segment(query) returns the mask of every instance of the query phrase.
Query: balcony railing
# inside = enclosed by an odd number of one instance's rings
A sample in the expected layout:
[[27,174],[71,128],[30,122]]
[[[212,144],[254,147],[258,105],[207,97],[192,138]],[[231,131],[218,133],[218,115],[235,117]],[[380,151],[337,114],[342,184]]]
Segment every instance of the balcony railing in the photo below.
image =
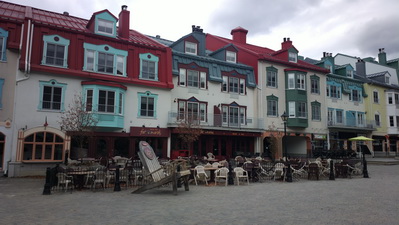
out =
[[210,113],[202,115],[203,116],[197,115],[193,116],[192,114],[183,113],[183,114],[175,112],[168,112],[168,125],[177,125],[184,121],[190,121],[190,123],[198,124],[200,126],[205,128],[206,127],[210,128],[211,127],[217,127],[235,129],[264,129],[264,122],[263,118],[259,118],[249,117],[241,118],[238,116],[229,116],[225,117],[221,114],[212,114]]
[[343,118],[342,121],[333,120],[329,120],[327,123],[327,126],[330,127],[352,128],[363,128],[372,130],[376,129],[377,125],[376,127],[375,121],[373,121],[363,120],[363,121],[359,123],[357,120],[358,119],[349,119]]

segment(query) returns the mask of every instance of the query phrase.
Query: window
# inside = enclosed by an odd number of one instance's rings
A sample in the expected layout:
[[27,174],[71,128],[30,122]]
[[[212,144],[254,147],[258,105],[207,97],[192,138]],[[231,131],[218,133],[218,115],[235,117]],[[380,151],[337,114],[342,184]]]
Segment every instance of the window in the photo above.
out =
[[144,93],[138,93],[139,100],[138,98],[139,106],[139,117],[150,117],[155,118],[156,116],[156,105],[158,96],[156,94],[152,94],[152,93],[148,91]]
[[351,93],[349,95],[349,100],[357,102],[360,102],[361,101],[361,97],[360,90],[358,89],[351,89]]
[[45,65],[55,66],[67,68],[68,48],[70,41],[61,37],[62,36],[54,35],[45,35],[44,37],[43,35],[44,46],[42,64]]
[[0,61],[7,61],[6,54],[6,53],[7,45],[6,47],[8,35],[8,31],[4,30],[5,29],[0,28]]
[[394,116],[389,116],[389,119],[390,127],[394,127],[395,126],[394,123]]
[[225,92],[234,93],[244,95],[246,94],[246,82],[245,78],[234,77],[230,76],[223,76],[222,79],[223,79],[222,84],[222,91]]
[[91,112],[93,109],[93,90],[91,89],[87,90],[86,91],[86,110],[87,112]]
[[346,76],[352,78],[353,76],[353,71],[351,70],[346,70]]
[[394,94],[395,104],[399,104],[399,94],[396,93]]
[[227,62],[231,62],[236,63],[236,52],[228,51],[226,51],[226,60]]
[[126,59],[128,54],[127,51],[116,49],[111,47],[107,45],[95,45],[87,43],[84,43],[85,55],[84,70],[87,71],[102,73],[120,76],[126,76]]
[[115,111],[115,91],[101,90],[99,91],[98,108],[98,112],[114,113]]
[[244,125],[246,125],[246,107],[242,106],[240,106],[234,102],[235,103],[233,103],[229,105],[223,105],[222,108],[223,121],[223,125],[232,127],[236,127]]
[[277,116],[277,101],[273,100],[268,100],[267,103],[267,115],[270,116]]
[[185,68],[180,68],[179,77],[179,85],[182,86],[186,86],[195,88],[206,89],[207,87],[207,83],[206,72],[202,72],[194,70],[184,69]]
[[379,114],[375,114],[375,125],[379,127],[381,126],[380,115]]
[[190,87],[197,87],[198,89],[199,85],[199,73],[198,71],[188,70],[187,73],[187,86]]
[[296,116],[295,106],[295,102],[291,101],[289,102],[288,103],[288,112],[289,118],[295,118]]
[[385,76],[385,82],[386,84],[390,84],[390,77],[389,76]]
[[196,99],[196,98],[193,97],[187,100],[179,100],[178,107],[179,107],[178,112],[179,110],[179,119],[181,120],[185,120],[192,123],[199,122],[206,122],[207,116],[206,118],[207,110],[207,105],[205,102],[201,102]]
[[289,73],[288,76],[288,89],[295,89],[295,74],[293,73]]
[[268,87],[272,87],[277,88],[277,69],[276,69],[273,67],[269,67],[267,68],[266,69],[266,86]]
[[64,139],[60,136],[54,133],[50,132],[42,131],[44,132],[39,132],[31,134],[24,138],[23,155],[23,160],[38,161],[62,161],[63,159]]
[[336,121],[338,124],[342,124],[343,122],[343,111],[341,110],[336,110]]
[[327,95],[328,97],[333,98],[340,99],[341,97],[341,84],[340,84],[333,82],[327,82],[327,91],[326,89]]
[[379,103],[379,96],[378,91],[373,91],[373,99],[374,103]]
[[303,74],[297,74],[297,89],[305,90],[305,75]]
[[39,82],[40,88],[40,92],[41,96],[40,101],[38,108],[40,110],[48,110],[63,111],[64,109],[64,103],[66,84],[61,84],[54,80],[50,80],[49,82],[41,81]]
[[297,63],[297,53],[293,52],[289,52],[289,62],[292,62]]
[[388,104],[393,104],[393,93],[388,93]]
[[185,53],[190,54],[198,55],[197,54],[197,44],[195,43],[190,42],[186,41],[185,44]]
[[295,89],[306,90],[306,86],[305,81],[306,77],[305,74],[303,74],[297,73],[299,74],[292,73],[288,73],[288,89]]
[[357,115],[357,119],[358,125],[364,125],[364,113],[358,113]]
[[105,20],[103,19],[98,19],[98,24],[97,28],[98,33],[103,33],[109,35],[114,35],[114,22]]
[[320,84],[319,77],[315,76],[312,76],[311,79],[311,93],[314,94],[320,94]]
[[[109,114],[119,115],[123,115],[124,106],[124,98],[126,87],[123,86],[119,87],[114,87],[105,85],[91,84],[91,82],[83,83],[83,93],[85,93],[85,107],[86,111],[90,111],[96,113],[106,114],[109,116]],[[98,118],[100,123],[106,118],[112,118],[110,117],[105,117],[103,118]]]
[[298,117],[301,118],[305,118],[307,117],[306,102],[298,102]]
[[156,56],[152,54],[148,53],[144,54],[141,54],[139,55],[141,67],[140,65],[140,79],[145,79],[158,81],[158,64],[159,58]]
[[312,120],[315,121],[320,121],[321,119],[321,104],[318,102],[313,102],[311,103],[312,115]]

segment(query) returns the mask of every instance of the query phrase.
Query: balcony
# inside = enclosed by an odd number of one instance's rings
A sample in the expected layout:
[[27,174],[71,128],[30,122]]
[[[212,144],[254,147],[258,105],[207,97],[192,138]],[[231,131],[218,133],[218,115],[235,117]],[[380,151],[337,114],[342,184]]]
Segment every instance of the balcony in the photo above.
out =
[[[113,106],[103,107],[99,104],[99,110],[100,108],[101,112],[97,111],[92,111],[93,116],[97,121],[96,127],[103,129],[109,130],[118,129],[124,128],[124,115],[122,115],[115,112],[117,112],[121,110],[117,107]],[[95,108],[97,107],[92,107]]]
[[349,119],[343,118],[342,121],[333,120],[329,120],[327,123],[328,128],[332,128],[349,129],[356,129],[369,130],[371,131],[376,130],[377,125],[376,127],[375,121],[372,121],[364,120],[361,122],[357,121],[357,119]]
[[188,120],[192,121],[192,123],[198,124],[201,128],[205,128],[212,129],[219,128],[223,129],[224,128],[232,130],[236,129],[239,130],[251,130],[259,132],[259,130],[264,130],[264,122],[263,118],[256,118],[250,117],[240,118],[237,116],[228,116],[224,118],[222,114],[212,114],[208,113],[201,116],[197,115],[195,116],[188,114],[180,114],[176,112],[168,112],[168,126],[178,126],[181,121]]

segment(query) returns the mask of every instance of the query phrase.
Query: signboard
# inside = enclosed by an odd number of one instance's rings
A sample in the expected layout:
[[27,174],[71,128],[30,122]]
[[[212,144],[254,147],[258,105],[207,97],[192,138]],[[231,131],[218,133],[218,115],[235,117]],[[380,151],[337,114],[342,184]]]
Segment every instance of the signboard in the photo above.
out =
[[137,127],[131,127],[130,130],[130,136],[149,137],[168,137],[169,135],[169,129],[165,128],[155,128]]

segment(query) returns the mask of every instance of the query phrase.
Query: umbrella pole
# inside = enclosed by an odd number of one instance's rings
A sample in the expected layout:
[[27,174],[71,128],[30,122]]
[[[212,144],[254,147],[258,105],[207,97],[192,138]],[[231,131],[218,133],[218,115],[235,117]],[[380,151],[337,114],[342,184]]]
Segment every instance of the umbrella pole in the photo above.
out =
[[366,162],[364,151],[362,155],[363,155],[363,178],[369,178],[367,168],[367,160]]

